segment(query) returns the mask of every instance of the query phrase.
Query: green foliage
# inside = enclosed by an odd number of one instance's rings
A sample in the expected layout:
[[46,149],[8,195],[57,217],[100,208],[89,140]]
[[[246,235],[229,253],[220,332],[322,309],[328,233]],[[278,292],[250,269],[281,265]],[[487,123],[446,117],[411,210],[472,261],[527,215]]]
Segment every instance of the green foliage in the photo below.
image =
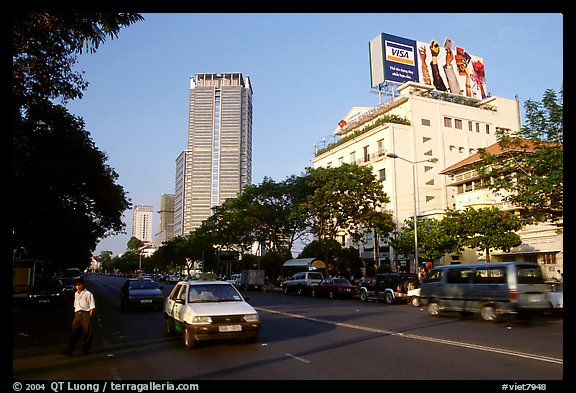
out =
[[410,125],[410,121],[397,115],[391,114],[384,114],[377,117],[367,125],[354,131],[350,132],[343,137],[339,140],[335,142],[330,144],[324,148],[318,149],[315,155],[317,156],[361,135],[365,133],[378,126],[382,125],[386,123],[393,123],[397,124]]
[[133,236],[132,236],[127,243],[127,248],[132,251],[137,251],[142,247],[144,246],[144,242]]
[[457,239],[462,246],[484,250],[486,254],[486,262],[490,261],[489,249],[498,249],[508,252],[512,248],[521,245],[521,238],[514,232],[522,229],[522,222],[518,216],[511,212],[501,210],[496,207],[490,207],[488,208],[475,209],[469,208],[463,211],[448,210],[443,220],[443,225],[448,236]]
[[[418,242],[419,260],[432,261],[439,259],[447,253],[461,251],[461,245],[456,237],[448,234],[443,221],[434,219],[417,219],[418,237]],[[405,225],[395,238],[389,241],[396,251],[403,255],[414,255],[414,225],[413,220],[406,220]]]
[[[343,164],[335,168],[308,168],[306,176],[310,192],[306,202],[306,209],[312,220],[312,232],[319,240],[335,240],[339,234],[348,234],[357,240],[362,237],[366,229],[376,227],[381,234],[385,234],[393,229],[392,215],[383,208],[390,201],[384,191],[381,184],[376,178],[369,167],[352,164]],[[329,263],[331,252],[328,246],[329,242],[322,243],[327,246],[322,255],[324,261]]]
[[142,19],[139,15],[102,13],[54,15],[42,13],[16,14],[12,19],[12,72],[13,188],[16,196],[12,207],[16,213],[12,217],[13,248],[25,248],[27,258],[35,258],[50,262],[54,270],[70,266],[87,266],[92,252],[102,237],[123,232],[122,213],[131,206],[124,189],[116,183],[119,175],[106,163],[107,157],[94,144],[81,119],[70,114],[64,106],[55,104],[58,99],[65,103],[68,99],[80,98],[88,85],[80,73],[73,70],[77,55],[86,50],[94,52],[107,37],[116,37],[120,28]]
[[526,121],[519,134],[514,134],[509,130],[499,130],[498,141],[503,153],[494,155],[483,149],[479,152],[482,160],[476,167],[482,181],[493,191],[504,195],[504,200],[521,209],[522,218],[528,222],[559,221],[563,215],[563,93],[559,98],[553,90],[546,90],[541,103],[529,100],[525,103]]

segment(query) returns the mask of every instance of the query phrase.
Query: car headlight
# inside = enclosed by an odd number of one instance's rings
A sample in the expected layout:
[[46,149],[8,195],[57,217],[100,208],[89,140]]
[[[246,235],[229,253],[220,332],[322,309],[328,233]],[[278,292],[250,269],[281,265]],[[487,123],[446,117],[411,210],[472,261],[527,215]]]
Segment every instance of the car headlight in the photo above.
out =
[[212,320],[210,316],[194,316],[192,320],[192,323],[197,324],[208,324],[212,323]]
[[258,314],[245,314],[244,316],[244,320],[247,322],[258,322],[259,320]]

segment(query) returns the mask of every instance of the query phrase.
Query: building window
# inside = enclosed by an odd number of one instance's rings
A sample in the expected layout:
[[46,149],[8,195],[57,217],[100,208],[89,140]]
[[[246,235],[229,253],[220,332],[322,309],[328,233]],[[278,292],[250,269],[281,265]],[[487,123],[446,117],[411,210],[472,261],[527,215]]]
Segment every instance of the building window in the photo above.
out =
[[455,123],[454,124],[456,129],[462,129],[462,120],[458,119],[455,119]]
[[379,177],[380,181],[385,181],[386,179],[386,171],[385,169],[381,169],[380,171],[379,169]]
[[486,124],[486,134],[490,134],[490,128],[489,124]]
[[356,161],[356,153],[355,151],[350,153],[350,163],[354,164]]
[[377,156],[380,157],[384,155],[385,154],[384,143],[384,139],[381,139],[377,141]]
[[450,128],[452,127],[452,118],[446,117],[444,117],[444,126]]
[[421,120],[421,124],[424,126],[430,126],[431,124],[430,120],[428,119],[426,119],[422,118]]
[[473,130],[473,123],[470,121],[468,121],[468,130],[472,132]]
[[478,123],[476,123],[476,132],[479,133],[480,131],[480,124]]
[[363,162],[369,162],[370,159],[369,154],[369,146],[364,146],[363,149]]

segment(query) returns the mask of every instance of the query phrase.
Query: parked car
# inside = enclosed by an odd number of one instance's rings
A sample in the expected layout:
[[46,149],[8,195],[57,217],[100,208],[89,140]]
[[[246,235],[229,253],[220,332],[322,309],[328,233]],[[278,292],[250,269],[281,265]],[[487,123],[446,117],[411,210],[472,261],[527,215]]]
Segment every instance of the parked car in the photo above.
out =
[[552,314],[563,314],[563,283],[556,281],[545,281],[548,286],[546,293],[546,298],[549,304],[549,312]]
[[282,289],[284,294],[289,294],[295,292],[299,295],[304,295],[309,294],[312,287],[320,282],[324,279],[323,274],[319,272],[300,272],[296,273],[282,284]]
[[350,298],[357,294],[358,290],[358,287],[350,283],[350,281],[344,278],[330,278],[328,279],[324,279],[316,285],[311,288],[310,292],[312,297],[328,297],[332,299],[337,297],[344,298]]
[[517,261],[508,262],[469,264],[439,266],[432,269],[421,285],[421,300],[431,315],[438,316],[447,311],[454,311],[462,313],[479,313],[482,318],[487,321],[497,321],[502,315],[543,314],[548,308],[546,297],[546,287],[540,265],[536,263]]
[[120,291],[121,308],[127,310],[133,307],[151,307],[161,311],[163,303],[163,295],[161,289],[156,282],[148,278],[129,278],[123,284]]
[[60,279],[48,279],[44,280],[39,280],[27,291],[27,300],[30,305],[38,305],[43,304],[48,305],[59,304],[63,303],[67,299],[72,299],[68,296],[71,292],[66,291],[65,287]]
[[260,322],[258,313],[245,299],[232,283],[225,281],[200,279],[196,280],[180,281],[175,285],[167,299],[164,306],[165,330],[167,336],[182,334],[184,345],[187,349],[194,347],[199,342],[203,341],[227,339],[243,339],[249,342],[256,342],[260,328]]
[[65,292],[70,293],[72,294],[76,292],[76,290],[74,286],[74,280],[70,278],[66,277],[61,277],[59,278],[62,283],[64,287]]
[[401,272],[390,272],[377,274],[375,278],[362,282],[359,287],[359,296],[362,302],[366,302],[373,299],[377,301],[384,300],[388,305],[399,301],[408,301],[408,291],[412,290],[419,287],[419,279],[417,275],[413,273]]

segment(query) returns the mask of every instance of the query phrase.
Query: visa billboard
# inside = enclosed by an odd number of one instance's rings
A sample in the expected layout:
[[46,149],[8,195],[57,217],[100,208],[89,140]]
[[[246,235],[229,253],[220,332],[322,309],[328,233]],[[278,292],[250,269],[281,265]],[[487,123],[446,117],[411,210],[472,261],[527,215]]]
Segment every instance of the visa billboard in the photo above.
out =
[[371,86],[374,88],[384,82],[392,82],[403,83],[411,81],[429,85],[436,90],[465,96],[480,99],[486,98],[486,81],[484,67],[484,60],[480,57],[468,53],[464,47],[455,44],[451,38],[445,38],[442,45],[437,40],[432,40],[428,43],[382,33],[371,41],[369,45]]

